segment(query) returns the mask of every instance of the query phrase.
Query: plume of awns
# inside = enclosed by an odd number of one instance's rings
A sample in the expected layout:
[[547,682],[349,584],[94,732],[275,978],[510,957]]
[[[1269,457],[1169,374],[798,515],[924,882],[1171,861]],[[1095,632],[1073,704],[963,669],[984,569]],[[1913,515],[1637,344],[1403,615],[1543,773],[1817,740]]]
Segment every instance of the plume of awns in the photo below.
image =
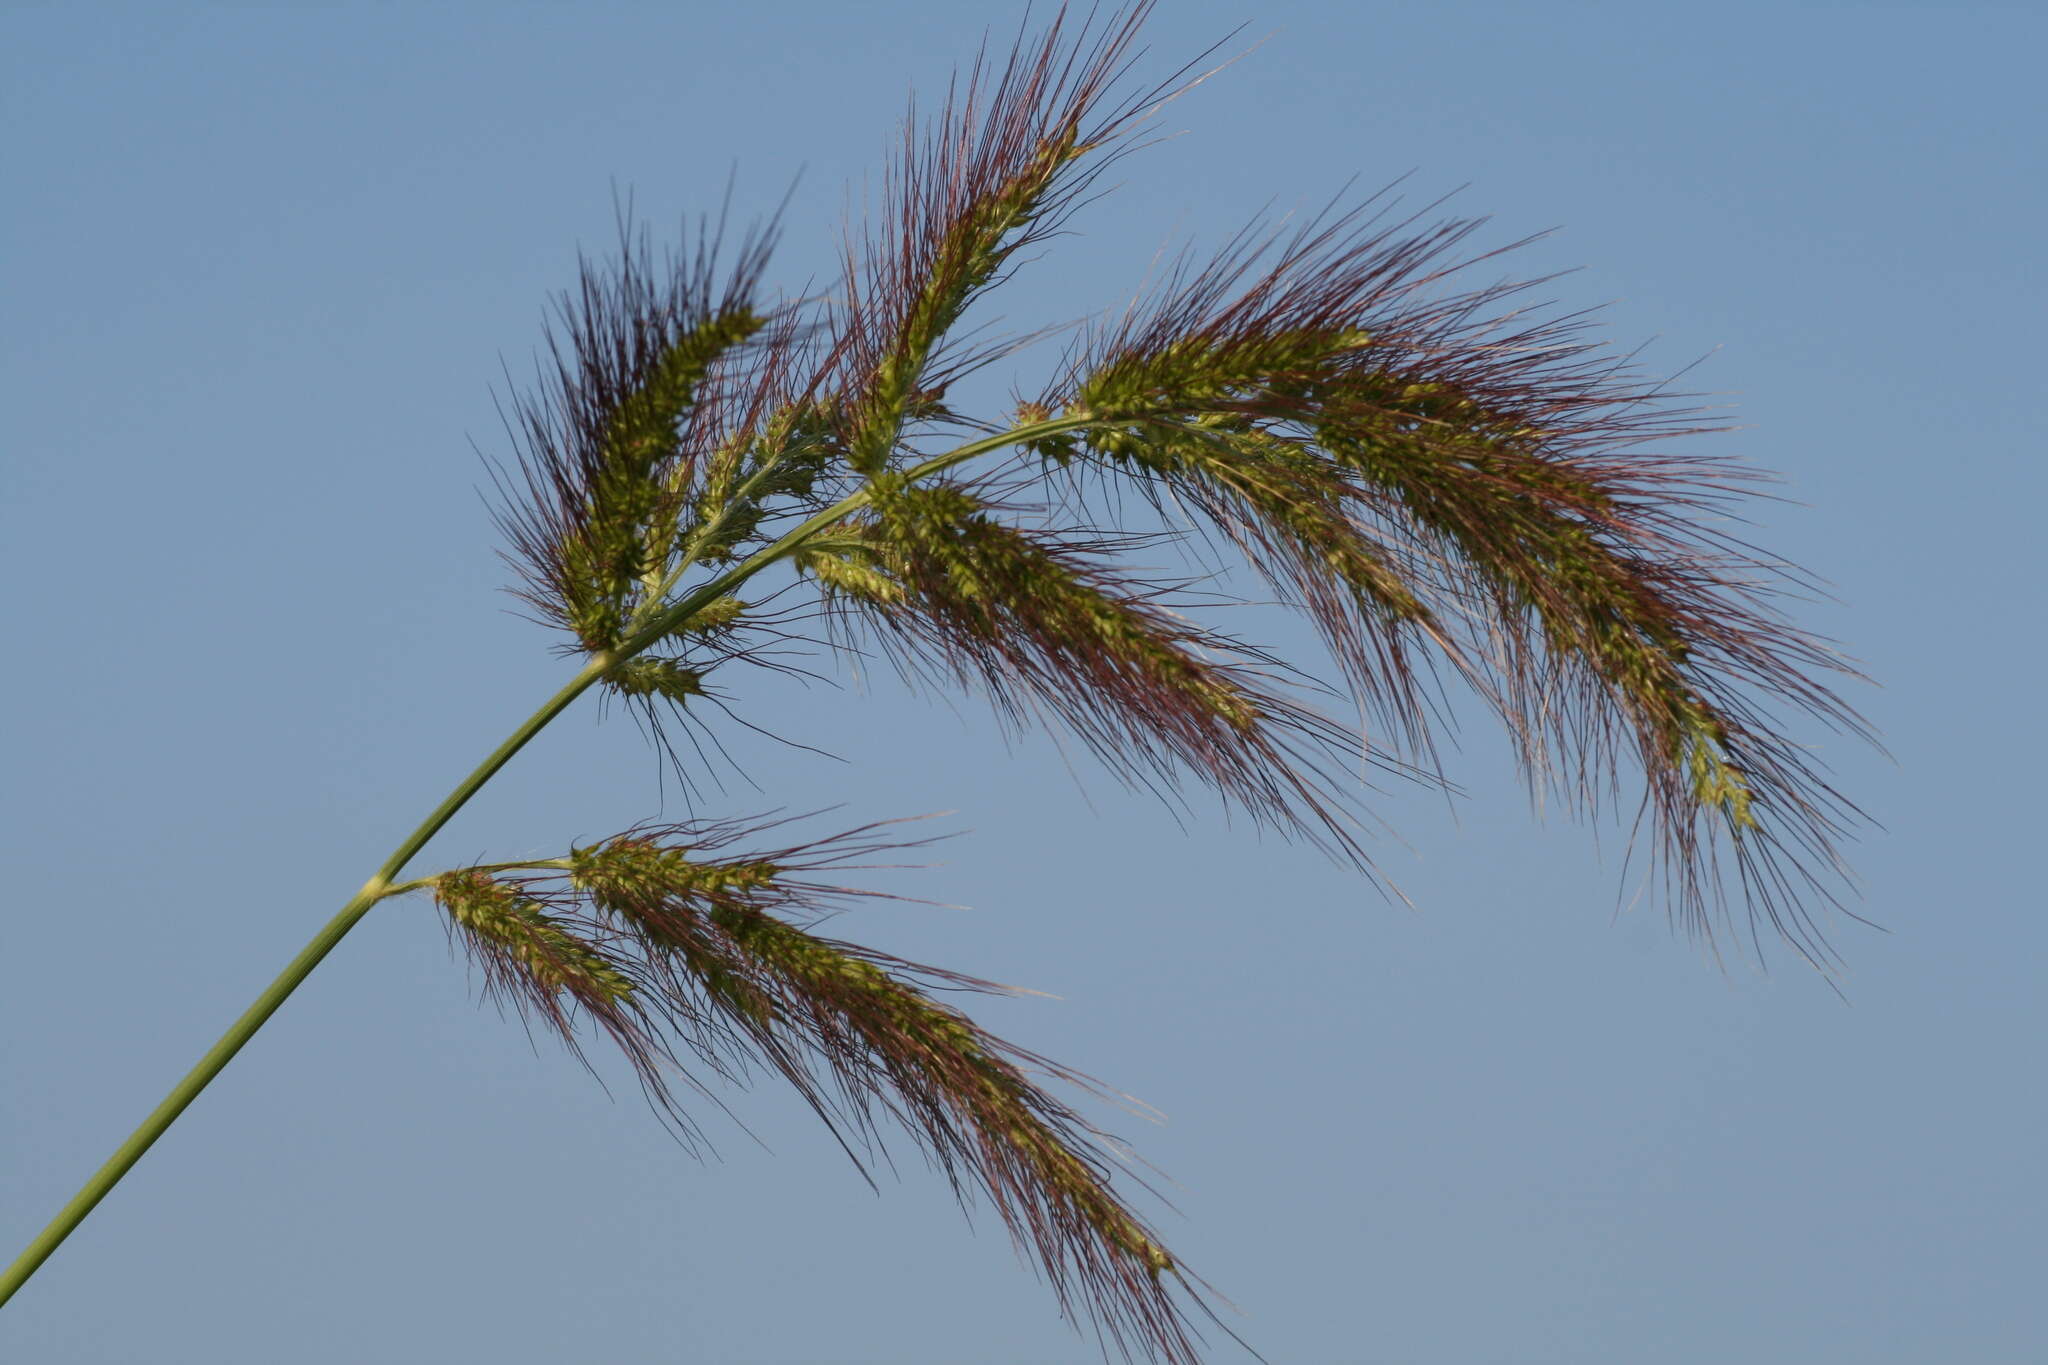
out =
[[[1639,840],[1681,926],[1705,943],[1774,933],[1819,966],[1831,961],[1811,912],[1828,904],[1847,807],[1781,723],[1798,716],[1859,728],[1824,682],[1844,666],[1775,610],[1789,572],[1710,529],[1756,477],[1723,461],[1650,449],[1705,428],[1584,337],[1584,319],[1523,311],[1518,286],[1462,287],[1471,222],[1396,221],[1377,199],[1285,231],[1246,230],[1209,262],[1188,261],[1112,320],[1077,333],[1050,379],[1005,416],[970,417],[947,404],[956,382],[1017,348],[958,338],[962,316],[1064,225],[1174,85],[1124,91],[1142,6],[1080,28],[1064,20],[958,80],[937,113],[912,113],[875,217],[845,241],[843,276],[819,297],[790,303],[763,294],[772,227],[723,257],[714,231],[683,255],[658,260],[634,231],[562,301],[542,381],[510,410],[520,455],[502,515],[529,602],[603,685],[659,726],[707,727],[736,702],[708,676],[775,662],[812,635],[826,650],[883,650],[912,677],[985,695],[1006,721],[1063,727],[1122,777],[1172,795],[1192,778],[1255,819],[1368,869],[1352,795],[1363,763],[1427,779],[1440,680],[1453,677],[1502,717],[1532,781],[1579,809],[1639,800]],[[873,1145],[884,1115],[910,1134],[966,1196],[987,1198],[1071,1310],[1124,1354],[1192,1361],[1199,1287],[1116,1192],[1091,1127],[1040,1084],[1071,1074],[994,1039],[928,989],[994,987],[818,935],[816,919],[856,892],[818,878],[884,846],[874,827],[800,847],[740,852],[741,824],[635,828],[552,860],[458,870],[425,880],[494,992],[580,1049],[593,1036],[616,1043],[659,1108],[689,1136],[675,1078],[766,1065],[791,1081],[855,1152]],[[1130,550],[1170,534],[1203,554],[1233,555],[1316,630],[1363,716],[1352,725],[1320,715],[1270,656],[1203,625],[1189,595],[1130,566]],[[1138,497],[1149,534],[1117,523]]]

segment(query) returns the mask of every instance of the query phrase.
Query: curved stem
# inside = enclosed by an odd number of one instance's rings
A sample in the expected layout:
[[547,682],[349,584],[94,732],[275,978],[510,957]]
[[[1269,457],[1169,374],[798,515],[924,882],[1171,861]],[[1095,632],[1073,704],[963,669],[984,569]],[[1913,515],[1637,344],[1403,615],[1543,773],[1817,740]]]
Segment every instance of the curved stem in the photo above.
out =
[[219,1073],[324,958],[390,889],[392,879],[476,792],[556,716],[601,676],[614,660],[599,655],[495,749],[393,852],[364,887],[324,926],[0,1277],[0,1305],[4,1305]]

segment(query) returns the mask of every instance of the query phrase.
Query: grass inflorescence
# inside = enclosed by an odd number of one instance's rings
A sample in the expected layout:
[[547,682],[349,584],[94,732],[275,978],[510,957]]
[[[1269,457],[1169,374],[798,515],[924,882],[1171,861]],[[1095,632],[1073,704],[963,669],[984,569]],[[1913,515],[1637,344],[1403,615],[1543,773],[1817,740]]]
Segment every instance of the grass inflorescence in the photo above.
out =
[[[766,303],[758,292],[769,232],[753,235],[723,276],[708,246],[656,279],[644,246],[585,276],[548,390],[520,404],[529,500],[508,511],[533,601],[605,667],[605,686],[674,720],[704,698],[708,638],[728,642],[714,662],[749,661],[756,577],[775,567],[814,610],[776,641],[887,655],[911,678],[982,694],[1010,724],[1056,723],[1126,780],[1169,795],[1193,781],[1266,824],[1372,870],[1356,800],[1362,767],[1434,781],[1442,669],[1463,680],[1505,720],[1531,779],[1590,811],[1637,787],[1676,919],[1715,946],[1733,906],[1819,966],[1831,960],[1811,908],[1831,903],[1836,844],[1853,811],[1770,717],[1801,711],[1855,732],[1860,724],[1824,683],[1842,660],[1779,616],[1771,599],[1796,579],[1705,523],[1752,488],[1752,471],[1658,447],[1710,428],[1585,335],[1586,318],[1525,308],[1522,284],[1459,287],[1476,221],[1401,217],[1378,195],[1284,231],[1248,227],[1207,262],[1187,261],[1117,317],[1083,330],[1050,380],[1003,419],[975,418],[948,405],[954,384],[1011,348],[953,340],[965,312],[1065,224],[1171,87],[1121,95],[1142,4],[1077,34],[1063,20],[998,62],[980,61],[929,118],[914,111],[882,194],[884,213],[848,236],[841,279],[821,302]],[[913,988],[930,970],[815,936],[777,911],[795,906],[775,861],[700,863],[671,842],[631,835],[573,854],[565,892],[601,934],[632,946],[626,972],[669,1021],[771,1065],[842,1129],[872,1135],[871,1114],[893,1112],[955,1178],[992,1198],[1067,1299],[1070,1284],[1120,1345],[1177,1360],[1193,1348],[1157,1286],[1174,1259],[1117,1204],[1074,1116],[1025,1083],[1003,1047]],[[1368,724],[1361,732],[1304,701],[1298,673],[1258,647],[1204,624],[1185,583],[1134,568],[1133,551],[1160,543],[1119,519],[1128,493],[1202,545],[1229,550],[1314,626]]]
[[[1778,610],[1797,573],[1715,528],[1760,477],[1725,459],[1671,453],[1669,443],[1707,431],[1698,414],[1588,339],[1586,318],[1526,307],[1523,284],[1463,286],[1476,221],[1401,216],[1379,195],[1287,230],[1249,227],[1207,261],[1187,260],[1122,312],[1078,331],[1053,373],[1001,416],[959,411],[958,382],[1019,348],[959,332],[963,318],[1067,224],[1162,103],[1195,82],[1130,84],[1144,1],[1078,26],[1063,13],[1001,58],[982,57],[930,115],[911,110],[874,219],[849,230],[831,289],[792,300],[764,288],[777,223],[722,249],[724,215],[665,257],[622,215],[620,247],[559,300],[537,379],[507,407],[516,464],[500,472],[501,516],[524,600],[582,668],[440,804],[0,1282],[11,1294],[369,908],[404,891],[431,892],[492,996],[583,1054],[599,1037],[616,1047],[672,1130],[693,1141],[698,1090],[766,1068],[791,1083],[859,1161],[900,1128],[967,1198],[988,1200],[1068,1308],[1125,1356],[1195,1361],[1203,1288],[1125,1199],[1102,1135],[1046,1086],[1085,1078],[994,1037],[937,993],[1005,989],[819,933],[821,919],[878,894],[839,879],[893,844],[875,824],[824,840],[741,850],[781,823],[702,820],[638,827],[552,857],[398,880],[429,839],[542,728],[591,688],[630,704],[688,776],[664,726],[754,725],[727,679],[806,656],[885,654],[911,679],[981,694],[1009,725],[1049,723],[1080,739],[1118,777],[1170,797],[1191,786],[1371,873],[1360,794],[1367,769],[1433,783],[1445,675],[1461,679],[1504,721],[1530,779],[1585,810],[1636,800],[1677,923],[1707,945],[1774,934],[1819,967],[1832,962],[1817,913],[1834,902],[1849,807],[1787,719],[1863,731],[1832,687],[1850,668]],[[1195,580],[1138,567],[1138,554],[1177,546],[1203,571],[1232,556],[1312,625],[1361,718],[1342,721],[1311,703],[1311,672],[1206,622]]]

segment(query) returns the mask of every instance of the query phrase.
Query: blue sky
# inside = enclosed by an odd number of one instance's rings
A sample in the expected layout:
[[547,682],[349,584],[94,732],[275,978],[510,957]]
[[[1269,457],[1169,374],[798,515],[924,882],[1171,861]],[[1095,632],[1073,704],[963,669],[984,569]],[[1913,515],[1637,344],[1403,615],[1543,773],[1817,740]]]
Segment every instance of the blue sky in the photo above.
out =
[[[978,1009],[1001,1033],[1144,1098],[1170,1121],[1095,1112],[1169,1177],[1168,1241],[1245,1312],[1231,1324],[1273,1361],[1429,1364],[2040,1361],[2043,902],[2029,852],[2040,842],[2039,435],[2043,120],[2030,88],[2048,24],[2024,7],[1168,3],[1151,22],[1148,71],[1162,75],[1241,24],[1258,49],[1170,109],[1152,146],[997,307],[1025,326],[1120,302],[1165,244],[1215,243],[1256,211],[1317,205],[1352,178],[1492,217],[1488,246],[1556,227],[1515,261],[1566,308],[1604,304],[1607,334],[1727,405],[1740,430],[1700,444],[1782,473],[1787,502],[1759,507],[1753,537],[1828,579],[1834,597],[1796,608],[1883,684],[1853,691],[1891,753],[1808,735],[1877,822],[1854,853],[1873,930],[1841,923],[1845,1002],[1791,959],[1719,973],[1645,911],[1620,908],[1622,833],[1536,818],[1476,711],[1450,764],[1462,801],[1387,793],[1382,863],[1416,908],[1397,907],[1347,872],[1197,808],[1187,826],[1041,737],[1008,746],[977,704],[762,683],[747,711],[843,762],[733,738],[751,776],[708,802],[714,814],[843,804],[848,821],[945,810],[954,839],[890,887],[972,910],[882,905],[837,924],[849,938],[1056,994]],[[8,6],[0,14],[0,114],[9,208],[0,218],[0,568],[12,586],[4,825],[12,887],[0,924],[0,1241],[24,1242],[429,806],[566,672],[505,595],[474,449],[504,453],[491,388],[529,360],[546,300],[609,235],[616,184],[657,228],[714,204],[735,167],[740,211],[769,210],[800,169],[777,279],[824,276],[841,217],[888,151],[907,87],[926,92],[1016,11],[987,5]],[[1013,1363],[1091,1360],[986,1216],[970,1229],[913,1154],[872,1193],[794,1099],[767,1081],[706,1118],[721,1158],[692,1162],[643,1110],[478,1003],[429,906],[404,902],[369,919],[3,1313],[0,1357],[43,1365],[627,1361]],[[423,866],[549,851],[656,813],[657,771],[631,724],[585,705],[563,719],[440,838]]]

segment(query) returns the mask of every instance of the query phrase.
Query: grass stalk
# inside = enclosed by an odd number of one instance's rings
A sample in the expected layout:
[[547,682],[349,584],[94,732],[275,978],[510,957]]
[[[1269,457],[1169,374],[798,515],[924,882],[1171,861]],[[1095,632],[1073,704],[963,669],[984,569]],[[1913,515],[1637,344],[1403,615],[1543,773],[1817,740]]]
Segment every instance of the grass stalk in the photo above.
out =
[[4,1305],[154,1144],[354,926],[391,890],[392,881],[420,850],[525,745],[601,676],[610,660],[594,659],[524,722],[480,764],[401,842],[381,867],[292,960],[152,1112],[0,1276],[0,1305]]

